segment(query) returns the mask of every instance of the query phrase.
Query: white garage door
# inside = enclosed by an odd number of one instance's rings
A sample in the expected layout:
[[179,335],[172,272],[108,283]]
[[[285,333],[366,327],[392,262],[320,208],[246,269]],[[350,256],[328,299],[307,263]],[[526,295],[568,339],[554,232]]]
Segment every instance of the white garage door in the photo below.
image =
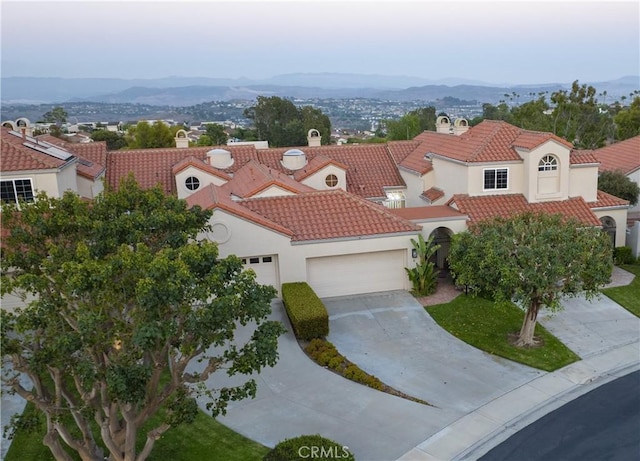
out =
[[394,290],[405,289],[406,272],[404,271],[406,250],[388,251],[307,259],[308,283],[320,297],[326,297]]
[[274,255],[267,255],[265,256],[261,256],[243,257],[242,260],[245,268],[254,270],[256,274],[256,279],[258,283],[265,285],[270,285],[279,290],[277,263],[277,257]]

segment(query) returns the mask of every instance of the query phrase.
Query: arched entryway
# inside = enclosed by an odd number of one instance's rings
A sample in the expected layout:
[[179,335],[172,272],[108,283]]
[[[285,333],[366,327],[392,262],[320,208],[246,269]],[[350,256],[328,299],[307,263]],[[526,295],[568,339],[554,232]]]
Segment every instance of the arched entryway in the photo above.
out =
[[608,216],[603,216],[600,220],[602,227],[603,232],[606,232],[609,236],[611,241],[612,247],[615,247],[616,235],[617,225],[616,227],[616,222],[612,217]]
[[451,236],[453,235],[453,231],[445,227],[439,227],[431,232],[430,237],[433,236],[435,241],[433,242],[441,246],[436,253],[434,262],[439,269],[448,269],[448,258],[451,240]]

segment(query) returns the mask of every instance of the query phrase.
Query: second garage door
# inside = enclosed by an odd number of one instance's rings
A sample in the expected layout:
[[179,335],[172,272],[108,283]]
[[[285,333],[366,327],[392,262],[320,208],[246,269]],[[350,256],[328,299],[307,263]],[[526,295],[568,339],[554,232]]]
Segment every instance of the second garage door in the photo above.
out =
[[307,259],[307,270],[309,284],[320,297],[326,297],[405,289],[406,274],[404,269],[406,249],[389,251],[313,258]]

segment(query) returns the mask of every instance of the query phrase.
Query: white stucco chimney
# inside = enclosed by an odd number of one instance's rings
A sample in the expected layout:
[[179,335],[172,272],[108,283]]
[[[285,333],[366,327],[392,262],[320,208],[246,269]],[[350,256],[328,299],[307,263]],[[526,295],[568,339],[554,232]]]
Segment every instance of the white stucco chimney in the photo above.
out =
[[189,141],[186,130],[179,130],[176,132],[175,139],[175,143],[177,148],[188,148],[189,146]]
[[453,134],[458,135],[460,135],[464,133],[469,130],[469,125],[467,120],[463,118],[459,118],[455,120],[453,130]]
[[439,133],[450,134],[451,130],[451,123],[449,117],[445,116],[439,116],[436,121],[436,132]]
[[310,129],[308,132],[307,141],[308,139],[308,146],[311,147],[317,147],[321,146],[321,136],[319,131],[315,129]]

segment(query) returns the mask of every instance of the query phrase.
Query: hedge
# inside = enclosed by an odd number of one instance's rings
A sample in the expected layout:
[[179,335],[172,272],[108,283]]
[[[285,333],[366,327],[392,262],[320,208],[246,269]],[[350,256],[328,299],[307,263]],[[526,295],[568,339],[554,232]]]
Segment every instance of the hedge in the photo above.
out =
[[295,334],[298,339],[305,340],[311,340],[315,338],[325,338],[329,333],[329,317],[326,308],[310,286],[305,282],[282,283],[282,299],[287,313],[292,325]]
[[311,459],[315,461],[333,461],[337,460],[348,461],[355,461],[353,454],[349,451],[347,447],[319,435],[303,435],[297,437],[285,440],[279,443],[269,452],[264,456],[263,461],[302,461]]
[[614,262],[616,265],[631,264],[635,262],[635,259],[632,252],[632,248],[628,246],[618,247],[614,248]]

